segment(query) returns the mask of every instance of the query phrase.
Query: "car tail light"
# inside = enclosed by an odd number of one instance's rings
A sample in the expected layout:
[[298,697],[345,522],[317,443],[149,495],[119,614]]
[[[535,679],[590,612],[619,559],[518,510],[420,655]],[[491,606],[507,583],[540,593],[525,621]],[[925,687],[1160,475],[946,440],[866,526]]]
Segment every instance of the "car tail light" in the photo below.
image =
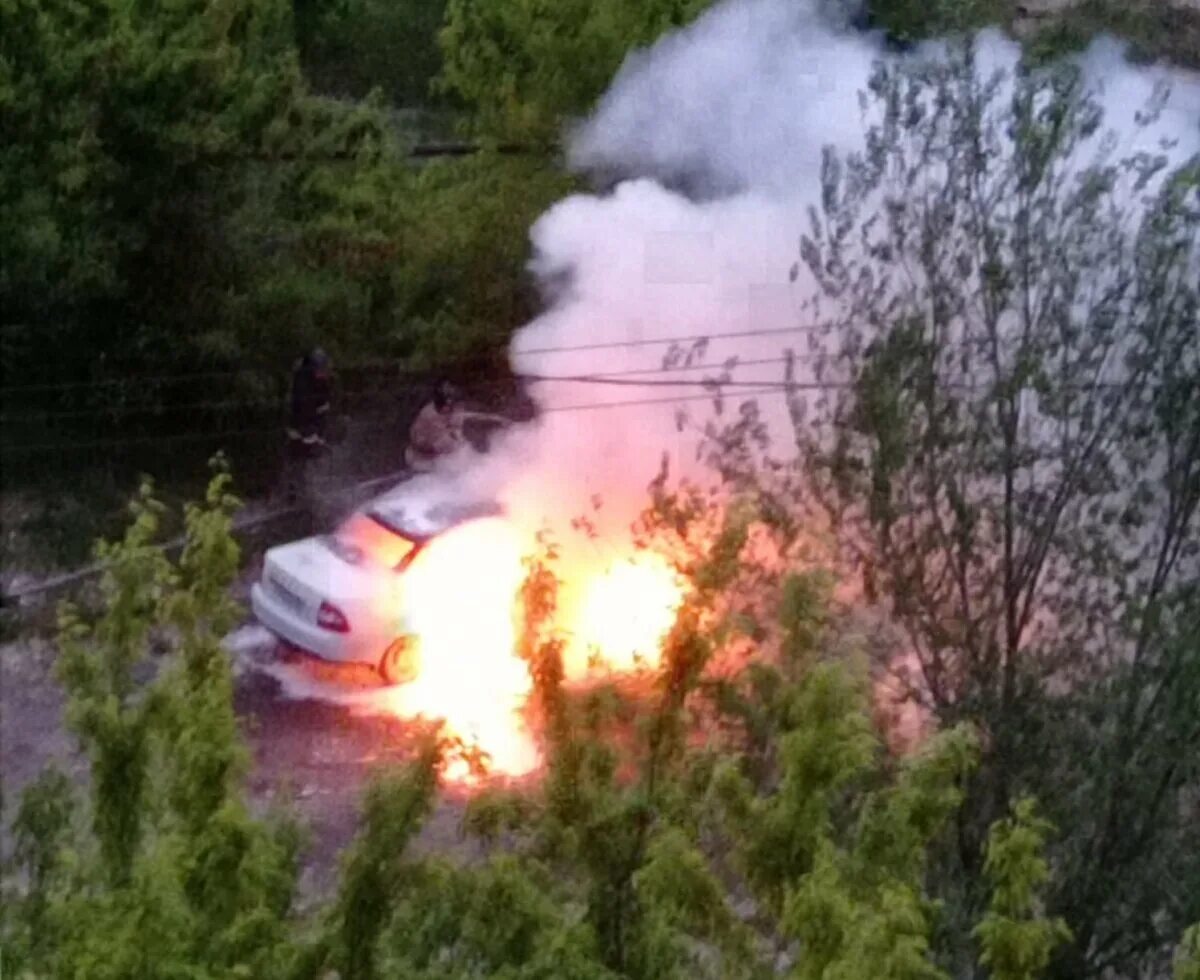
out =
[[327,602],[322,602],[318,610],[317,623],[321,628],[335,632],[342,633],[349,632],[349,624],[343,612],[337,607]]

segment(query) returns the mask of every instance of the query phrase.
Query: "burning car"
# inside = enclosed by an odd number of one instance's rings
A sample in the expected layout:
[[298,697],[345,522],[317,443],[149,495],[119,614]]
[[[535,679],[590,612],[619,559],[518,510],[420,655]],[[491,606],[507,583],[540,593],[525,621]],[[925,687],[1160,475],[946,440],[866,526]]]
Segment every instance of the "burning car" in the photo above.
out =
[[470,522],[502,515],[502,507],[493,501],[465,496],[435,477],[413,479],[351,514],[334,533],[302,539],[266,551],[261,578],[251,589],[251,604],[257,620],[287,646],[329,661],[365,663],[376,667],[386,682],[396,684],[409,679],[414,671],[412,633],[404,586],[405,573],[434,539]]

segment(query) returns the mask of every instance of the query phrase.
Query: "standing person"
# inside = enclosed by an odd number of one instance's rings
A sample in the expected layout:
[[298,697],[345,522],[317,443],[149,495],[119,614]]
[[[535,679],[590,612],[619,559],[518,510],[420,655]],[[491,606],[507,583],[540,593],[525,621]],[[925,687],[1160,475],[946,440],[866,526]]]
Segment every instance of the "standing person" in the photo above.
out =
[[293,369],[287,433],[288,504],[295,504],[303,491],[307,494],[310,464],[327,450],[325,435],[332,397],[332,363],[323,349],[315,347],[300,358]]
[[460,408],[457,390],[443,378],[435,385],[432,399],[419,412],[410,429],[409,442],[405,455],[407,466],[423,473],[434,469],[439,460],[456,452],[464,444],[463,423],[472,419],[507,424],[508,420],[497,415],[467,411]]

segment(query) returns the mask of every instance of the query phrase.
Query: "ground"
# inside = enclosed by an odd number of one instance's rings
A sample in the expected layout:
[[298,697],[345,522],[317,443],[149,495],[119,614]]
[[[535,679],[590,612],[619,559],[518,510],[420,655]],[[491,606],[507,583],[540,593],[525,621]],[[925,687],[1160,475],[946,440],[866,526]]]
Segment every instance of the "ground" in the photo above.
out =
[[[301,884],[301,906],[329,892],[337,873],[337,857],[356,831],[361,793],[374,767],[410,757],[413,726],[398,719],[362,711],[364,698],[371,690],[362,677],[330,677],[304,663],[280,661],[266,632],[249,624],[230,638],[229,646],[235,674],[235,704],[253,760],[246,784],[252,804],[263,809],[281,797],[291,797],[293,809],[310,834]],[[0,773],[6,804],[4,846],[9,849],[7,829],[22,789],[51,761],[82,781],[87,770],[63,724],[64,697],[53,676],[54,644],[44,639],[25,639],[0,646]],[[414,849],[470,860],[477,850],[458,833],[464,800],[451,790],[443,796]]]

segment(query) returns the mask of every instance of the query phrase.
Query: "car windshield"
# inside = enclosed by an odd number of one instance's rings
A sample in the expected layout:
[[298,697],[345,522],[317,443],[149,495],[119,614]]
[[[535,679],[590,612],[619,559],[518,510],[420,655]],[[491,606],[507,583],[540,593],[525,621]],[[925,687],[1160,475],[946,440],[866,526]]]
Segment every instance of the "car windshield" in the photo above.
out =
[[378,500],[371,508],[368,515],[383,526],[404,537],[420,542],[426,541],[470,520],[498,515],[503,512],[499,505],[493,502],[430,501],[418,501],[411,499]]
[[390,529],[366,513],[356,513],[341,526],[334,537],[335,550],[346,560],[356,564],[364,558],[375,564],[394,569],[400,567],[414,552],[416,543]]

